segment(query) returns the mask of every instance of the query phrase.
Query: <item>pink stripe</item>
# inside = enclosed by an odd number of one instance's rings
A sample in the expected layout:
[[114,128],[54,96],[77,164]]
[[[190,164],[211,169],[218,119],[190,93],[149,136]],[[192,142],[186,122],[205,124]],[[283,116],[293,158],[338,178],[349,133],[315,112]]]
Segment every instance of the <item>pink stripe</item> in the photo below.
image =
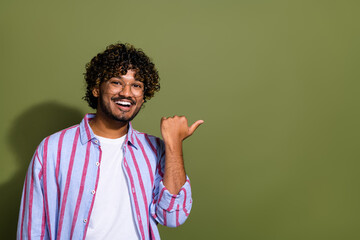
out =
[[161,163],[164,156],[165,155],[165,151],[163,151],[159,159],[157,168],[158,170],[158,174],[162,177],[164,177],[164,173],[162,172]]
[[164,152],[163,152],[161,157],[159,159],[157,165],[157,170],[159,175],[160,175],[163,179],[164,175],[162,171],[161,163],[164,155],[166,153]]
[[149,228],[150,228],[149,231],[150,229],[150,234],[148,235],[150,235],[152,240],[155,240],[155,237],[150,223]]
[[183,206],[183,210],[186,216],[190,215],[189,214],[187,211],[186,207],[186,203],[187,193],[185,189],[186,188],[183,188],[179,191],[184,191],[184,197]]
[[[153,151],[156,156],[157,154],[157,150],[156,149],[151,142],[149,138],[148,134],[144,134],[145,138]],[[159,138],[155,139],[158,140],[158,139]],[[159,142],[160,144],[160,141]]]
[[134,143],[133,134],[131,136],[131,142]]
[[[40,160],[38,156],[38,149],[36,149],[36,151],[35,155],[38,161],[42,168],[43,164]],[[42,172],[41,170],[40,172]]]
[[[38,159],[38,163],[39,162],[42,168],[42,162],[41,164],[40,161],[40,160],[38,156],[38,151],[37,149],[34,157],[34,162],[36,157]],[[42,176],[42,171],[43,170],[39,171],[38,177],[39,179],[40,180]]]
[[[135,189],[134,184],[133,178],[127,163],[126,157],[124,155],[124,164],[126,169],[129,176],[130,181],[131,185],[131,192],[134,199],[136,212],[138,216],[140,216],[140,212],[138,204],[137,197],[135,193],[136,192],[132,190]],[[139,222],[139,225],[142,238],[143,239],[145,239],[145,235],[142,223],[141,218],[136,220],[140,221]]]
[[164,192],[166,190],[165,186],[161,191],[159,197],[158,202],[160,202]]
[[163,179],[164,175],[162,172],[161,168],[160,159],[157,166],[158,175],[159,174]]
[[[38,160],[38,161],[40,164],[42,168],[42,162],[41,164],[39,157],[38,156],[38,152],[36,149],[36,153],[35,156]],[[41,172],[40,170],[38,176],[39,180],[40,180],[43,174],[43,173],[42,169]]]
[[168,225],[167,224],[167,213],[165,209],[163,209],[163,214],[164,226]]
[[[24,238],[23,237],[23,227],[25,215],[25,205],[27,193],[27,186],[28,174],[26,174],[24,186],[24,195],[23,208],[21,220],[21,224],[20,239]],[[32,176],[34,168],[34,162],[37,157],[38,159],[38,150],[37,148],[34,156],[32,160],[32,169],[31,173],[29,173],[31,176],[31,178],[33,181]],[[40,171],[39,176],[40,174],[43,171]],[[31,215],[30,213],[29,215]]]
[[176,218],[176,226],[179,226],[180,225],[179,220],[179,204],[177,205]]
[[142,144],[138,138],[137,137],[136,135],[136,139],[138,143],[138,144],[140,147],[144,157],[146,161],[147,166],[148,168],[151,181],[151,186],[153,186],[154,178],[153,173],[150,162],[146,153]]
[[[161,160],[163,157],[165,153],[166,152],[162,152],[162,154],[159,159],[157,166],[157,171],[160,176],[163,177],[163,173],[161,167]],[[145,134],[145,137],[155,154],[156,155],[157,155],[157,151],[156,149],[151,142],[148,136],[148,134]],[[160,140],[161,139],[157,138],[156,139],[157,146],[160,146]]]
[[138,166],[137,161],[134,154],[132,147],[129,147],[130,152],[135,166],[138,177],[138,181],[139,181],[143,198],[145,209],[145,210],[147,217],[147,226],[149,226],[149,213],[147,207],[148,204],[146,195],[145,190],[142,179],[140,171]]
[[41,229],[41,234],[40,238],[41,240],[44,239],[45,233],[45,208],[43,204],[42,222]]
[[86,114],[85,121],[85,125],[84,123],[85,127],[85,128],[88,139],[89,141],[91,138],[91,136],[88,124],[89,119]]
[[[95,195],[93,195],[92,203],[91,204],[87,219],[87,222],[85,226],[85,232],[84,230],[83,240],[85,239],[88,227],[89,224],[92,211],[95,199]],[[95,186],[95,193],[97,190],[99,179],[100,173],[100,169],[98,168],[96,181]],[[100,145],[99,147],[98,145],[100,153],[99,154],[99,159],[98,161],[101,165],[102,151]]]
[[28,223],[28,239],[31,240],[31,234],[32,216],[33,198],[34,184],[34,180],[33,176],[34,172],[34,166],[35,158],[34,161],[32,163],[32,173],[30,177],[30,184],[29,201],[29,206]]
[[84,165],[82,174],[81,183],[78,195],[76,206],[73,218],[72,226],[71,230],[70,239],[72,239],[73,234],[78,216],[78,214],[82,197],[84,189],[85,182],[88,165],[89,161],[90,149],[91,145],[91,141],[88,141]]
[[50,240],[51,240],[51,229],[49,213],[48,199],[47,190],[47,155],[48,149],[47,151],[49,138],[48,136],[45,140],[44,144],[43,159],[43,182],[45,206],[46,211],[48,214],[47,221],[49,233],[49,236]]
[[[163,171],[161,167],[161,160],[164,158],[165,152],[164,150],[161,154],[160,159],[159,157],[160,161],[159,159],[159,165],[158,172],[161,177],[164,177],[164,175]],[[160,146],[160,139],[158,138],[156,138],[157,145]]]
[[172,199],[171,200],[168,209],[167,207],[167,211],[169,211],[173,208],[176,196],[177,195],[172,195]]
[[79,135],[79,128],[78,128],[75,134],[75,138],[74,138],[72,150],[70,160],[66,181],[64,193],[61,205],[60,214],[59,224],[58,226],[57,239],[61,239],[61,234],[64,216],[67,199],[71,178],[72,171],[74,160],[75,155],[78,141]]
[[[23,205],[22,208],[23,206],[22,212],[21,223],[20,240],[24,239],[23,238],[23,226],[24,222],[25,210],[25,205],[27,193],[27,187],[28,173],[25,178],[24,189]],[[35,160],[34,158],[33,161]]]
[[63,130],[60,135],[59,141],[58,144],[57,159],[55,172],[57,188],[58,200],[58,209],[60,206],[60,195],[59,178],[59,171],[60,165],[61,153],[63,140],[66,130]]

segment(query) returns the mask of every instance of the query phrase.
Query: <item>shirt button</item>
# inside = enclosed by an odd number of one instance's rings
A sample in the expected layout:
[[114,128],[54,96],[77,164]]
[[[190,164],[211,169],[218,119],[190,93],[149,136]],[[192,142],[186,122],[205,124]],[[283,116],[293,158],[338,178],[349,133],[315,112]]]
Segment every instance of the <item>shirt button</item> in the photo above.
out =
[[96,166],[99,166],[101,164],[98,162],[96,162]]
[[83,222],[86,223],[87,221],[87,219],[84,219]]
[[98,142],[98,140],[93,141],[97,144]]
[[132,187],[132,192],[135,193],[135,189],[133,188]]
[[95,190],[92,190],[91,193],[94,194],[95,194]]

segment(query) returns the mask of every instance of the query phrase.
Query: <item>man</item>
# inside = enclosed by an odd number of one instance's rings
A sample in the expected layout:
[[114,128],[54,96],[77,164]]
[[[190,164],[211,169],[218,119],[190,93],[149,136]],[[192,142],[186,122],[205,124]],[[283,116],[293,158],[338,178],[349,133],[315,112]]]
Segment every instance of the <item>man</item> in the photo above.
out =
[[161,119],[161,132],[163,140],[134,130],[130,122],[137,114],[145,101],[150,99],[160,87],[158,74],[154,65],[142,51],[128,44],[109,45],[106,50],[96,56],[87,64],[85,76],[87,90],[84,98],[92,108],[96,109],[96,114],[87,114],[79,125],[73,126],[45,138],[37,148],[30,164],[25,180],[19,216],[17,236],[18,239],[137,239],[160,239],[157,224],[174,227],[183,223],[188,216],[192,205],[190,182],[185,172],[182,154],[182,141],[191,135],[203,121],[197,121],[189,127],[186,118],[177,116]]

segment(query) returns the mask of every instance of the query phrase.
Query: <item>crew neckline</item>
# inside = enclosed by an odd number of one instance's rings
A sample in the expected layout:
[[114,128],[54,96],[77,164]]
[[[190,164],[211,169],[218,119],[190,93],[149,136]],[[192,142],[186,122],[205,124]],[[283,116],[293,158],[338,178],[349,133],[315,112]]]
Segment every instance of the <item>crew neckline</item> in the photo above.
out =
[[95,136],[99,141],[100,139],[100,143],[113,144],[118,144],[122,143],[125,139],[127,135],[126,133],[125,135],[119,138],[113,139],[103,137],[96,135]]

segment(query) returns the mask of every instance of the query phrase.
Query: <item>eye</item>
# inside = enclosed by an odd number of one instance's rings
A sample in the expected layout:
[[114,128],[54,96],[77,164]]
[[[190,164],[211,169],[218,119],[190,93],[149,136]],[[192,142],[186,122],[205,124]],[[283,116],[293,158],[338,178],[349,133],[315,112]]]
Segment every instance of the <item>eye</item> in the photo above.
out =
[[120,86],[123,84],[119,81],[114,80],[112,81],[111,82],[112,85]]
[[134,88],[141,89],[143,88],[143,85],[141,84],[134,83],[133,86]]

